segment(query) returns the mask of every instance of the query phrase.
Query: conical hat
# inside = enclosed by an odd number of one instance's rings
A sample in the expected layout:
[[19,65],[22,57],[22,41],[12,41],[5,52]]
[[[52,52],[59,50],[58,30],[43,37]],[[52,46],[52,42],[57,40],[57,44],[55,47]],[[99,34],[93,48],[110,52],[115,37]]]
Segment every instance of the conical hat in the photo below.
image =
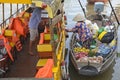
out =
[[73,21],[85,21],[87,19],[83,16],[85,15],[83,15],[79,13],[79,14],[76,15],[73,19]]

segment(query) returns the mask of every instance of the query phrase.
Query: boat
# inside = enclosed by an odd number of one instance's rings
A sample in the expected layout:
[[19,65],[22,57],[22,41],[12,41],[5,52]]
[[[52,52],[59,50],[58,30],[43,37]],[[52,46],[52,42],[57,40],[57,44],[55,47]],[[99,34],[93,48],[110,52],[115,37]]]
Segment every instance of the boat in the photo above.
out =
[[[22,52],[24,47],[21,45],[24,45],[29,37],[28,23],[31,16],[31,13],[32,9],[30,5],[35,4],[35,6],[40,7],[44,7],[42,10],[41,14],[41,18],[46,24],[44,32],[40,33],[40,38],[39,42],[36,47],[38,55],[37,53],[39,59],[37,60],[36,67],[34,68],[36,71],[35,75],[33,72],[34,77],[32,78],[46,79],[44,80],[51,79],[58,80],[65,79],[68,74],[66,71],[67,70],[64,63],[65,63],[66,50],[65,45],[65,39],[66,41],[65,33],[64,29],[66,20],[65,12],[63,8],[64,2],[64,0],[29,0],[23,1],[25,0],[18,1],[20,0],[15,0],[5,1],[1,0],[0,3],[3,4],[3,18],[4,18],[4,3],[8,3],[12,4],[13,3],[18,5],[19,4],[23,4],[22,8],[19,11],[19,8],[15,14],[16,15],[18,16],[13,16],[13,14],[11,14],[9,18],[5,20],[6,19],[3,19],[3,22],[0,26],[1,28],[1,32],[0,36],[2,36],[0,40],[2,48],[0,48],[1,49],[4,47],[6,55],[7,56],[3,56],[0,60],[0,70],[2,77],[3,78],[6,73],[7,75],[7,71],[8,69],[10,70],[9,66],[16,61],[16,56],[18,56],[18,54]],[[10,20],[9,23],[7,23],[8,21],[6,20]],[[3,46],[5,43],[5,47]],[[2,65],[5,64],[7,65]],[[18,6],[16,7],[18,8]],[[26,50],[25,48],[24,50]],[[27,64],[26,62],[25,64]],[[26,57],[27,59],[27,56]]]
[[87,0],[88,2],[89,3],[94,4],[92,3],[98,2],[102,2],[107,3],[109,1],[107,0]]
[[[70,45],[70,59],[73,65],[76,70],[77,73],[81,75],[90,76],[95,76],[101,74],[108,69],[111,64],[112,64],[115,59],[116,55],[117,39],[117,27],[119,26],[115,26],[114,22],[111,18],[111,17],[106,15],[103,13],[102,12],[104,8],[103,9],[104,3],[102,2],[96,2],[94,5],[94,9],[96,13],[94,14],[88,15],[86,18],[86,25],[89,19],[92,24],[92,29],[96,32],[92,32],[93,34],[93,38],[90,44],[90,48],[83,47],[78,41],[77,38],[77,33],[73,33],[71,38]],[[111,36],[111,39],[102,40],[106,33],[110,33],[112,34],[108,37],[110,38]],[[110,26],[109,27],[109,28],[106,27]]]

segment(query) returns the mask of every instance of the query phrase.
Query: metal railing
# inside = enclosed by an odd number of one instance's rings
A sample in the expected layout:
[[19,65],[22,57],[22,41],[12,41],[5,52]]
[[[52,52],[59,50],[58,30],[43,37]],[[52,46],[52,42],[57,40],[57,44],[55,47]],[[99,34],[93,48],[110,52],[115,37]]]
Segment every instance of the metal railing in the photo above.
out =
[[[29,5],[26,4],[25,6],[23,3],[22,7],[18,8],[19,5],[17,3],[16,9],[17,7],[16,13],[15,11],[12,15],[12,8],[11,6],[10,13],[11,13],[9,17],[5,19],[4,17],[5,13],[4,11],[4,7],[2,7],[3,9],[3,20],[1,24],[0,22],[0,28],[2,29],[6,27],[7,25],[8,24],[9,24],[11,18],[16,16],[21,12],[26,9]],[[4,5],[5,4],[1,5],[4,6]]]

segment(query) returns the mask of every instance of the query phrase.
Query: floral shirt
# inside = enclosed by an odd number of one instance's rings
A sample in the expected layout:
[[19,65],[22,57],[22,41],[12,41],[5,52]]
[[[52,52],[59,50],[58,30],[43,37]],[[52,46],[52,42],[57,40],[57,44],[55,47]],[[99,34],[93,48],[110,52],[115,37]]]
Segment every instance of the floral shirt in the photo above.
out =
[[92,36],[90,29],[85,25],[87,24],[83,22],[81,23],[77,23],[77,24],[73,29],[74,32],[77,32],[80,40],[81,41],[83,42],[91,38]]

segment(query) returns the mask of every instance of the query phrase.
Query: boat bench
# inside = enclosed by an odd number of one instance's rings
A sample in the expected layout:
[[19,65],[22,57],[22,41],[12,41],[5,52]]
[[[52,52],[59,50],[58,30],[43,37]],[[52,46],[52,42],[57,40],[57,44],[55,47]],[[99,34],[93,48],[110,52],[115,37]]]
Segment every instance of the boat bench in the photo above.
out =
[[50,44],[39,44],[41,45],[37,45],[38,56],[42,59],[48,58],[52,58],[52,53],[53,53],[52,49],[52,45]]
[[50,43],[51,37],[50,33],[45,33],[44,36],[44,43]]
[[45,65],[48,59],[39,59],[36,65],[36,69],[37,71]]
[[51,39],[51,37],[50,33],[40,33],[40,37],[39,44],[49,44]]
[[3,34],[8,40],[10,45],[12,48],[11,49],[11,53],[13,57],[13,58],[17,59],[17,55],[16,51],[15,44],[13,41],[14,38],[12,36],[16,35],[15,30],[12,30],[6,29]]

